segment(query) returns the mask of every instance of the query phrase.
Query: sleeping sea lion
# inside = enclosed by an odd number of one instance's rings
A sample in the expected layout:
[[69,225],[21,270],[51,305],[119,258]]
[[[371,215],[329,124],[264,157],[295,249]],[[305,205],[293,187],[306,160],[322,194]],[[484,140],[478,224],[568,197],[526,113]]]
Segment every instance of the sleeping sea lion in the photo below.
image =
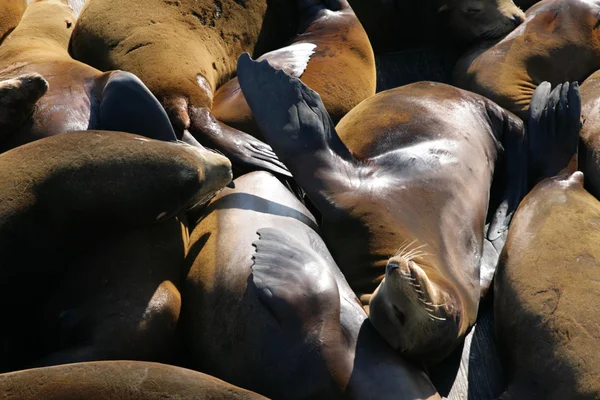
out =
[[[395,349],[429,364],[441,360],[459,343],[475,320],[480,297],[489,286],[512,213],[525,192],[526,164],[522,153],[523,127],[521,121],[485,98],[447,85],[425,82],[383,92],[364,101],[347,115],[334,127],[318,95],[297,79],[273,68],[266,62],[253,62],[247,54],[239,57],[238,76],[243,92],[262,132],[323,216],[324,235],[337,263],[368,311],[373,324]],[[490,206],[490,190],[495,172],[498,180]]]
[[[16,109],[27,110],[21,106],[25,97],[31,105],[34,98],[40,97],[30,115],[23,121],[21,115],[15,115],[13,119],[0,118],[0,126],[9,128],[1,132],[0,152],[35,140],[61,133],[89,129],[123,131],[163,140],[175,140],[175,135],[165,112],[160,104],[138,78],[128,72],[114,71],[103,73],[70,57],[67,50],[70,36],[76,19],[66,0],[34,0],[29,5],[19,26],[9,35],[0,48],[0,81],[12,81],[8,86],[0,84],[0,90],[3,96],[0,105],[6,110]],[[13,80],[29,74],[40,74],[47,82],[46,93],[42,95],[40,90],[45,87],[37,81],[23,81],[16,86]]]
[[[55,353],[56,357],[36,364],[44,364],[102,357],[117,358],[119,345],[124,356],[150,358],[147,354],[163,354],[153,340],[164,338],[163,346],[169,345],[180,304],[179,294],[173,284],[177,282],[185,248],[184,235],[175,217],[192,206],[205,201],[231,180],[231,164],[224,156],[184,144],[163,142],[125,133],[86,131],[58,135],[23,145],[0,155],[0,303],[4,305],[3,324],[0,333],[0,372],[35,364],[37,360]],[[141,257],[137,252],[145,250],[149,253]],[[144,348],[143,343],[155,348]]]
[[579,169],[584,173],[585,181],[585,189],[595,197],[600,199],[600,93],[600,69],[586,79],[581,86],[581,95],[582,107],[581,111],[584,122],[580,130]]
[[159,400],[168,399],[189,400],[217,400],[221,399],[240,400],[257,400],[266,399],[259,395],[234,386],[213,377],[197,372],[169,365],[145,362],[125,361],[113,361],[109,362],[92,362],[26,370],[0,375],[0,391],[6,400],[76,400],[85,399],[106,400],[110,399],[129,400]]
[[494,42],[487,42],[468,51],[455,66],[453,81],[459,87],[484,95],[525,120],[528,118],[528,107],[536,87],[543,81],[548,81],[554,85],[567,81],[583,81],[591,74],[600,68],[600,31],[598,27],[600,19],[600,2],[593,0],[544,0],[527,10],[525,22],[502,40]]
[[[328,112],[335,124],[339,121],[342,117],[363,100],[375,94],[376,84],[374,55],[366,33],[346,0],[321,1],[303,0],[299,2],[301,14],[299,26],[303,29],[287,46],[262,55],[258,60],[267,60],[272,66],[300,79],[309,87],[319,93]],[[215,94],[212,111],[216,119],[261,139],[260,132],[240,89],[238,80],[235,78],[219,88]]]
[[182,290],[183,304],[181,323],[185,343],[189,346],[185,353],[193,367],[235,384],[277,399],[319,398],[376,399],[403,398],[438,399],[437,393],[423,372],[403,359],[378,337],[361,305],[336,265],[318,233],[315,219],[296,197],[268,172],[254,172],[235,179],[235,189],[225,189],[211,202],[191,235],[186,282]]
[[523,200],[514,216],[495,280],[494,293],[494,310],[496,334],[509,376],[509,387],[502,399],[594,399],[600,397],[600,358],[596,350],[600,344],[596,328],[600,317],[597,306],[600,294],[597,283],[600,279],[600,252],[597,245],[600,238],[600,202],[583,188],[583,174],[577,170],[577,150],[580,122],[580,101],[577,85],[562,84],[551,92],[549,83],[542,83],[533,95],[529,118],[531,151],[538,161],[539,171],[532,183],[539,182]]
[[253,52],[259,39],[270,26],[263,27],[268,10],[266,0],[180,0],[176,1],[160,0],[137,0],[125,2],[118,0],[89,0],[82,11],[71,38],[70,51],[75,58],[104,71],[114,69],[126,70],[136,75],[144,82],[165,108],[178,138],[182,139],[184,132],[188,132],[205,146],[219,150],[231,160],[235,166],[244,169],[266,169],[289,177],[289,173],[277,158],[269,146],[249,135],[216,120],[210,112],[214,94],[218,87],[230,79],[235,72],[237,56],[246,51]]
[[524,19],[524,13],[510,0],[431,0],[427,1],[411,0],[348,0],[364,27],[377,54],[434,44],[448,44],[460,48],[481,40],[502,37],[517,27]]

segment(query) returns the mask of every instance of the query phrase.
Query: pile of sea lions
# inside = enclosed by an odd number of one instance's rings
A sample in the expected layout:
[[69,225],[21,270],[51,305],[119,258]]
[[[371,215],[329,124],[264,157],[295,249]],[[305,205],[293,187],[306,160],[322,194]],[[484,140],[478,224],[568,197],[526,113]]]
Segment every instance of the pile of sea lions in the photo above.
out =
[[[600,0],[431,0],[0,0],[0,302],[4,311],[0,328],[0,398],[7,399],[472,399],[600,399],[600,313],[596,310],[600,291],[600,99]],[[411,58],[425,47],[439,54],[422,68]],[[390,86],[394,74],[411,83]],[[447,71],[433,80],[430,68]],[[407,64],[417,74],[403,75]]]

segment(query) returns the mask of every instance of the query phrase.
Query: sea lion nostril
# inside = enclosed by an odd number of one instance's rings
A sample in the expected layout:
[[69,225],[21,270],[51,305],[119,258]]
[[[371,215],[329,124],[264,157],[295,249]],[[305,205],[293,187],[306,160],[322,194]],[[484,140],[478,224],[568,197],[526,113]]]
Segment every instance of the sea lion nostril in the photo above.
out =
[[390,273],[397,269],[399,269],[400,266],[399,265],[396,261],[389,261],[387,265],[387,272]]
[[516,25],[514,26],[519,26],[524,20],[522,16],[517,14],[514,14],[511,19],[511,21]]

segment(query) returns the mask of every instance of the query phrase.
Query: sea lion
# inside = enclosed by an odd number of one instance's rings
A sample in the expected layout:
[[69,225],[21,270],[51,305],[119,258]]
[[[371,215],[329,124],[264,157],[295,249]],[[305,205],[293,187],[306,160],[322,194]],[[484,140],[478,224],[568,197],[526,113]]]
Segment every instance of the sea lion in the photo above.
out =
[[[40,358],[61,350],[65,339],[79,354],[55,358],[61,363],[82,356],[110,353],[116,345],[111,341],[127,344],[128,337],[99,337],[89,330],[97,329],[99,335],[110,333],[111,327],[117,332],[146,334],[152,339],[152,334],[169,335],[179,307],[178,293],[169,281],[176,282],[177,266],[164,265],[183,258],[182,230],[173,218],[200,202],[204,202],[231,180],[231,164],[224,156],[180,143],[163,142],[121,132],[85,131],[58,135],[23,145],[0,155],[0,190],[2,197],[0,204],[0,303],[4,305],[3,328],[0,332],[0,370],[5,371],[30,365]],[[118,316],[140,325],[125,331],[125,321],[108,321],[111,308]],[[73,282],[64,279],[82,277],[81,289],[59,294],[61,288],[72,288]],[[139,256],[134,248],[126,247],[136,245],[140,251],[152,244],[169,248],[155,249],[144,257]],[[155,269],[139,276],[126,276],[131,271],[140,271],[145,266]],[[134,344],[124,350],[128,356],[143,343]],[[102,261],[113,264],[100,271]],[[95,260],[87,259],[86,250],[94,255]],[[82,337],[90,340],[85,343],[75,342]],[[50,325],[53,321],[61,325],[55,329]],[[90,290],[89,295],[81,294],[79,290]],[[142,348],[143,354],[156,350]],[[127,283],[135,282],[136,286],[127,288]],[[152,228],[157,223],[163,230]],[[39,338],[48,332],[49,338]],[[57,341],[47,343],[53,336]],[[48,330],[38,328],[46,324]],[[71,333],[76,341],[69,341]]]
[[524,13],[510,0],[438,0],[430,1],[408,0],[348,0],[367,33],[376,54],[412,48],[435,43],[448,43],[460,48],[483,39],[498,38],[510,32],[524,20]]
[[0,45],[4,40],[15,28],[18,24],[27,6],[26,0],[0,0]]
[[581,86],[582,116],[584,122],[580,131],[579,166],[580,170],[584,173],[585,181],[585,189],[591,194],[600,200],[600,117],[598,114],[600,111],[600,71],[597,71],[585,80]]
[[[258,60],[266,60],[275,67],[302,80],[307,86],[319,93],[328,112],[335,124],[339,121],[342,117],[363,100],[375,94],[376,82],[374,55],[366,33],[346,0],[321,1],[303,0],[299,2],[301,12],[299,26],[304,29],[287,46],[262,55]],[[217,90],[214,98],[212,112],[216,119],[240,130],[262,139],[260,132],[240,89],[238,79],[234,78]]]
[[[459,343],[475,320],[480,296],[489,285],[512,213],[525,192],[525,159],[522,153],[523,127],[520,120],[485,98],[447,85],[425,82],[380,93],[362,102],[334,127],[318,95],[297,79],[273,68],[266,62],[255,62],[246,54],[241,56],[238,65],[240,85],[261,130],[323,217],[324,235],[337,263],[370,314],[372,323],[393,347],[407,355],[429,363],[441,360]],[[491,197],[490,189],[495,171],[499,182]],[[504,166],[495,167],[500,158],[505,158]]]
[[0,390],[5,400],[77,400],[85,398],[101,400],[108,399],[131,400],[158,400],[175,398],[181,400],[216,400],[220,399],[243,400],[261,400],[265,397],[234,386],[215,378],[201,373],[169,365],[146,362],[124,361],[82,363],[26,370],[0,375]]
[[371,326],[361,305],[336,265],[317,231],[316,221],[304,205],[271,174],[261,171],[244,175],[234,181],[234,189],[224,189],[208,206],[191,236],[186,283],[182,290],[183,304],[181,323],[184,340],[190,347],[185,352],[192,367],[273,398],[438,398],[435,390],[423,372],[402,359],[385,344]]
[[10,123],[10,129],[2,132],[1,152],[29,142],[59,133],[90,129],[121,131],[138,134],[162,140],[176,140],[175,135],[165,112],[160,104],[138,78],[128,72],[114,71],[103,73],[70,57],[67,50],[72,29],[76,19],[66,0],[34,0],[29,4],[20,24],[7,38],[0,48],[0,81],[15,79],[34,73],[41,75],[47,82],[47,92],[40,96],[40,84],[31,83],[0,87],[3,95],[2,104],[5,110],[16,109],[26,110],[21,104],[24,97],[32,100],[36,97],[40,97],[30,116],[23,121],[19,117]]
[[246,51],[253,52],[260,37],[269,26],[263,27],[267,12],[267,0],[221,0],[216,2],[211,0],[138,0],[126,2],[119,0],[88,0],[80,15],[71,39],[70,50],[73,57],[101,70],[121,69],[133,73],[144,82],[165,108],[178,138],[182,139],[184,132],[188,132],[205,146],[219,150],[231,160],[235,166],[244,169],[266,169],[285,176],[290,175],[268,145],[247,134],[216,120],[210,112],[214,93],[220,85],[231,79],[235,72],[237,56]]
[[484,95],[525,120],[528,118],[528,107],[532,96],[537,86],[544,81],[548,81],[555,85],[567,81],[583,81],[591,74],[600,68],[600,31],[597,27],[600,20],[599,5],[596,1],[586,0],[544,0],[527,10],[525,22],[502,40],[494,42],[487,42],[468,51],[455,66],[453,81],[459,87]]
[[537,155],[539,171],[532,183],[539,182],[523,200],[515,214],[498,269],[494,289],[494,313],[496,334],[509,376],[509,388],[502,398],[511,399],[589,399],[600,397],[600,358],[594,350],[600,345],[597,333],[597,322],[600,317],[597,306],[600,293],[597,283],[600,278],[600,254],[597,244],[600,239],[600,203],[583,188],[583,174],[577,170],[577,148],[579,137],[580,115],[579,95],[576,85],[560,85],[550,94],[550,84],[544,83],[535,92],[531,103],[530,130],[531,152]]

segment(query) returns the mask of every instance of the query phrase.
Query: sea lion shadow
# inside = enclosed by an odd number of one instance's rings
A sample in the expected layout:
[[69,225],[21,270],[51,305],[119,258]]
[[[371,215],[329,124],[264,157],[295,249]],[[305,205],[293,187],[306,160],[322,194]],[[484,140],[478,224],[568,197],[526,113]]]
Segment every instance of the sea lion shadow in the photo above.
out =
[[262,213],[292,218],[304,223],[316,231],[320,231],[318,225],[310,218],[305,214],[293,208],[267,199],[256,195],[245,193],[230,193],[216,200],[208,206],[203,214],[208,215],[215,210],[220,209],[236,209],[247,210]]
[[493,400],[497,398],[502,394],[506,387],[505,377],[501,364],[494,334],[493,306],[491,301],[484,301],[480,306],[480,311],[476,324],[466,337],[463,343],[446,359],[439,364],[430,368],[430,376],[440,395],[449,399]]

